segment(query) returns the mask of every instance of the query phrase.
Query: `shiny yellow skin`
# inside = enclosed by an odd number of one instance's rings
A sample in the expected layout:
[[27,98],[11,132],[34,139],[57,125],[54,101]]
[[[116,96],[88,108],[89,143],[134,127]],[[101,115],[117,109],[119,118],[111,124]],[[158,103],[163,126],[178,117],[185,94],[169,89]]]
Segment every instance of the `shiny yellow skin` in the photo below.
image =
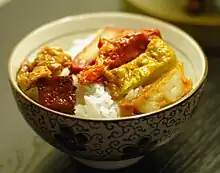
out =
[[161,38],[156,38],[151,40],[145,52],[141,54],[141,55],[130,62],[119,67],[111,70],[105,70],[104,78],[105,76],[107,83],[108,89],[114,99],[117,100],[124,97],[128,92],[130,90],[142,86],[149,84],[168,71],[172,69],[176,65],[178,61],[176,56],[174,52]]

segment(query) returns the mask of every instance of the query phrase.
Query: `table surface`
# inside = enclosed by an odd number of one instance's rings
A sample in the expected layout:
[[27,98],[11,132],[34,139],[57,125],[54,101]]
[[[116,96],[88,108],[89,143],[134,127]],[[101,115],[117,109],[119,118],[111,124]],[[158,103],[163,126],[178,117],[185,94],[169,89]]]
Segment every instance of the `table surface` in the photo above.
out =
[[[35,134],[22,118],[16,107],[11,94],[7,78],[7,61],[10,53],[14,45],[29,32],[35,28],[49,21],[66,16],[87,12],[102,11],[120,11],[139,12],[122,0],[79,0],[62,0],[64,1],[56,0],[13,0],[0,8],[0,49],[2,64],[0,70],[1,77],[0,92],[1,117],[0,126],[0,173],[48,173],[103,172],[108,172],[85,167],[64,154],[51,147]],[[208,80],[204,94],[195,113],[191,122],[187,126],[182,129],[181,133],[168,144],[149,154],[139,163],[129,168],[112,172],[151,172],[155,173],[159,172],[164,173],[192,173],[196,172],[207,173],[215,173],[220,171],[220,129],[220,91],[217,86],[220,86],[219,77],[220,70],[219,66],[220,62],[220,57],[207,54],[209,61],[209,71]]]

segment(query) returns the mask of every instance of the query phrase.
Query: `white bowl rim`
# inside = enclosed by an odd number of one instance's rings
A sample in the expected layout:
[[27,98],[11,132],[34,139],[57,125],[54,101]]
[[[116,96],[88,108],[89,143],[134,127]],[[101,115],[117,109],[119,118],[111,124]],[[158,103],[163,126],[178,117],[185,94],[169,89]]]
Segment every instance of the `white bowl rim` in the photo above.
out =
[[[194,93],[202,86],[206,79],[208,72],[208,61],[206,56],[202,49],[196,41],[191,36],[181,29],[169,23],[168,23],[156,18],[147,16],[140,14],[131,13],[125,12],[91,12],[93,13],[88,13],[78,14],[73,16],[69,16],[58,19],[42,25],[31,32],[29,33],[24,37],[16,44],[9,57],[8,64],[8,74],[9,80],[13,88],[28,101],[40,108],[58,115],[70,118],[86,121],[117,121],[137,119],[145,117],[157,115],[158,113],[166,111],[172,108],[177,106],[186,100],[193,96]],[[119,17],[130,18],[143,19],[141,20],[147,19],[158,23],[159,24],[164,25],[171,30],[175,31],[182,35],[190,41],[194,46],[196,48],[203,60],[205,65],[205,69],[203,71],[202,77],[201,79],[191,92],[174,103],[167,106],[161,109],[152,112],[125,117],[111,118],[90,118],[82,117],[75,115],[68,114],[56,111],[49,108],[45,107],[34,101],[21,91],[21,89],[19,88],[15,79],[13,79],[12,70],[11,68],[12,60],[18,46],[19,45],[29,36],[42,31],[55,25],[69,21],[75,20],[80,18],[83,19],[96,18],[101,16],[104,17]]]

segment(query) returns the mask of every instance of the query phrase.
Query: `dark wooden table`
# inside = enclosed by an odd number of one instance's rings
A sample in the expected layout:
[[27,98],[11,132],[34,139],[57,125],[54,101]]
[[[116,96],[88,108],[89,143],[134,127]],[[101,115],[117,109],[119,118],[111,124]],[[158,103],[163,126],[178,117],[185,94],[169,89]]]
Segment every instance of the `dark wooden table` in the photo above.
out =
[[[7,79],[7,61],[10,53],[13,47],[22,37],[35,28],[49,21],[69,15],[87,12],[102,11],[120,11],[139,12],[122,0],[62,0],[14,0],[0,9],[0,51],[1,65],[0,72],[1,76],[0,93],[1,117],[0,124],[0,173],[78,173],[109,172],[88,168],[76,162],[67,156],[53,148],[39,138],[24,121],[17,109],[11,94]],[[167,145],[151,153],[143,160],[139,163],[129,168],[112,172],[133,172],[144,173],[148,172],[155,173],[161,172],[162,173],[192,173],[196,172],[201,173],[215,173],[220,172],[220,88],[220,82],[219,78],[220,74],[220,55],[216,53],[211,55],[209,51],[207,54],[209,61],[209,74],[205,92],[197,110],[196,110],[192,120],[187,126],[183,128],[180,134]]]

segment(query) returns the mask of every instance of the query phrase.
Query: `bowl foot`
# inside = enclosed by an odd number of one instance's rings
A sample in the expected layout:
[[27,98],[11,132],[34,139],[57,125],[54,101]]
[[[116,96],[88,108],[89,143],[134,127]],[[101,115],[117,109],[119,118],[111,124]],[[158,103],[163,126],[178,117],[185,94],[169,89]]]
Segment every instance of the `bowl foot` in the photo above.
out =
[[103,169],[119,169],[127,167],[132,165],[136,163],[141,160],[144,156],[140,156],[142,157],[138,157],[133,159],[118,161],[96,161],[83,159],[75,157],[73,158],[76,160],[87,166],[94,168]]

